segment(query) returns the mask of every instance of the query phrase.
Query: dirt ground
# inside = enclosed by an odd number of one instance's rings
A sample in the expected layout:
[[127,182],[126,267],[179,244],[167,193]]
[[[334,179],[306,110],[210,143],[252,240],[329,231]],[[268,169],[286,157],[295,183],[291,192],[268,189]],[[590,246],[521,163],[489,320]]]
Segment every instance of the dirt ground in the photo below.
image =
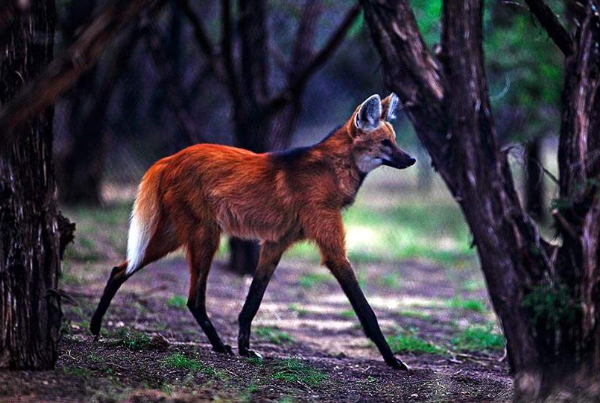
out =
[[[117,295],[105,318],[103,336],[95,342],[86,329],[111,268],[108,261],[78,262],[70,267],[63,287],[75,304],[64,305],[65,319],[58,363],[55,370],[39,372],[0,372],[0,402],[275,402],[506,402],[512,399],[512,384],[501,349],[466,351],[457,348],[456,338],[464,328],[476,324],[486,325],[494,321],[483,288],[467,286],[478,281],[471,270],[451,270],[417,261],[403,261],[396,264],[366,263],[355,265],[364,290],[376,313],[386,336],[404,335],[399,356],[413,368],[411,373],[392,370],[385,365],[374,347],[364,336],[341,290],[324,268],[312,263],[284,258],[273,278],[253,327],[252,348],[265,356],[262,361],[212,353],[206,338],[185,306],[188,282],[188,272],[184,256],[176,255],[148,267],[134,276]],[[218,332],[236,351],[237,319],[250,281],[227,272],[221,260],[213,264],[208,287],[208,311]],[[485,309],[455,301],[457,296],[483,301]]]

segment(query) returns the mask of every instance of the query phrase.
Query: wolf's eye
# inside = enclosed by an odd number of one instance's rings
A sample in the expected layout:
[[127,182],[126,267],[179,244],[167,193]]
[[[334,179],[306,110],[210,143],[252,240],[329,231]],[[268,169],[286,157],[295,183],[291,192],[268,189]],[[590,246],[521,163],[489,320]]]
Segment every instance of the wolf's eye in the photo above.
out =
[[387,147],[391,147],[389,148],[393,147],[393,146],[392,142],[388,139],[386,139],[381,142],[381,143],[382,146]]

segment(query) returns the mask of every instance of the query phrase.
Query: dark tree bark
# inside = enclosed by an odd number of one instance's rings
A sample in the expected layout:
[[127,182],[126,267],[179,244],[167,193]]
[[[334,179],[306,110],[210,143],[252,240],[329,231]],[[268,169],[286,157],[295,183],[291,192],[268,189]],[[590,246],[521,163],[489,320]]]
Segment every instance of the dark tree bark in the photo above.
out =
[[[60,299],[57,290],[61,251],[60,216],[57,210],[56,193],[52,160],[52,129],[53,109],[46,109],[41,115],[27,120],[21,137],[0,155],[0,265],[0,368],[23,369],[51,369],[56,361],[61,317]],[[54,0],[33,1],[30,11],[21,14],[2,34],[9,38],[0,53],[0,102],[4,105],[12,100],[23,85],[41,73],[52,59],[55,21]]]
[[[221,52],[217,55],[202,22],[185,0],[179,0],[180,6],[192,24],[198,46],[207,59],[215,76],[227,87],[232,104],[235,145],[256,152],[265,152],[288,148],[301,111],[301,99],[308,80],[333,54],[358,16],[360,8],[353,6],[320,51],[314,52],[316,25],[322,9],[322,0],[306,0],[298,27],[297,37],[289,64],[291,68],[287,73],[287,83],[283,90],[273,96],[269,84],[271,51],[267,21],[267,2],[263,0],[251,1],[238,0],[239,21],[234,25],[231,0],[221,0]],[[258,243],[233,238],[229,244],[231,252],[229,266],[235,272],[241,274],[253,273],[258,261]],[[239,58],[234,57],[235,38],[239,38]]]
[[544,172],[541,158],[543,155],[543,138],[536,137],[525,144],[525,200],[527,213],[538,221],[544,221],[546,217],[546,208],[544,178]]
[[565,82],[559,156],[561,198],[553,214],[562,241],[562,245],[551,245],[542,238],[537,227],[521,206],[510,171],[506,153],[500,148],[491,111],[484,67],[482,23],[483,7],[481,0],[445,0],[443,6],[441,55],[436,62],[425,47],[408,0],[362,0],[366,20],[382,59],[388,85],[399,95],[421,141],[431,155],[433,163],[460,206],[471,230],[494,308],[501,321],[506,339],[509,361],[515,377],[516,401],[542,401],[561,389],[581,398],[586,393],[599,393],[591,388],[600,373],[600,315],[599,282],[600,197],[597,193],[600,177],[600,83],[600,74],[598,1],[584,2],[587,7],[573,38],[562,26],[543,1],[526,1],[531,10],[565,56]]

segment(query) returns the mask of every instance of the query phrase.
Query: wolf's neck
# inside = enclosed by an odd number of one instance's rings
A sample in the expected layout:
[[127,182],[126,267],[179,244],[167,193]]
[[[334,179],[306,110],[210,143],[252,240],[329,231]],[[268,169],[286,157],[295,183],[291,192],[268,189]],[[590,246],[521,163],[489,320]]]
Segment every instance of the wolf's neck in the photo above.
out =
[[348,200],[346,204],[352,203],[366,175],[358,169],[352,153],[352,139],[348,133],[346,127],[343,126],[320,143],[313,146],[311,151],[326,163],[332,166],[338,181],[338,186],[340,191]]

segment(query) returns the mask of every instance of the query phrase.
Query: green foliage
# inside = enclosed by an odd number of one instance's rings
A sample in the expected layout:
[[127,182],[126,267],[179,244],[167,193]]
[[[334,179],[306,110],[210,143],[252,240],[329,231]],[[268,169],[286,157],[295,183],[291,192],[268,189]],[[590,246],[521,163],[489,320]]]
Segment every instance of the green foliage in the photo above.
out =
[[[560,115],[555,111],[559,108],[561,88],[563,84],[562,69],[562,56],[557,48],[526,10],[501,2],[486,2],[484,22],[485,28],[484,49],[486,56],[486,65],[494,109],[500,115],[506,114],[519,115],[526,121],[526,125],[519,125],[519,132],[513,130],[501,133],[501,137],[521,140],[542,134],[555,133]],[[411,0],[419,28],[426,43],[430,49],[440,41],[441,26],[440,22],[442,1]],[[556,14],[561,15],[563,4],[559,1],[550,1],[551,5]],[[501,132],[503,127],[499,125]]]
[[495,332],[492,325],[488,325],[486,326],[470,326],[461,331],[456,337],[452,338],[451,343],[457,350],[469,351],[473,352],[477,351],[500,350],[504,348],[505,344],[505,340],[502,334]]
[[571,298],[568,288],[562,284],[553,283],[551,284],[545,283],[535,286],[532,291],[525,296],[522,303],[523,307],[530,309],[532,314],[532,321],[534,326],[544,326],[546,330],[552,329],[558,326],[560,322],[572,323],[576,313],[576,304]]
[[277,345],[282,345],[292,343],[294,340],[291,335],[283,331],[269,327],[259,327],[253,332],[258,338]]
[[183,310],[187,309],[187,298],[183,296],[177,295],[175,296],[171,296],[166,302],[167,306],[174,308]]
[[291,358],[289,359],[284,359],[278,360],[274,365],[275,372],[273,374],[273,379],[290,383],[298,383],[310,386],[318,386],[324,382],[327,378],[326,374],[309,366],[301,360],[296,358]]
[[[533,136],[551,134],[556,134],[560,115],[557,111],[560,105],[560,94],[563,83],[562,70],[562,54],[548,37],[547,33],[534,22],[529,12],[498,2],[489,2],[486,8],[484,47],[493,105],[500,114],[518,115],[527,124],[519,125],[519,131],[511,130],[510,125],[506,127],[506,133],[502,133],[503,127],[499,125],[500,133],[502,137],[514,140],[524,140]],[[555,12],[562,12],[562,2],[554,2]]]
[[463,299],[459,297],[455,297],[448,302],[448,305],[450,308],[481,313],[487,312],[487,308],[484,302],[479,300],[473,299]]
[[416,20],[425,42],[431,50],[434,44],[439,43],[441,31],[441,21],[442,3],[441,1],[419,0],[412,0],[411,4],[413,8]]
[[386,338],[387,342],[394,353],[403,353],[407,352],[412,353],[441,354],[445,351],[442,348],[430,342],[423,340],[412,334],[399,334],[395,336]]
[[340,312],[340,316],[344,317],[345,318],[355,318],[356,316],[356,314],[354,310],[352,309],[348,309]]
[[142,350],[148,348],[151,340],[149,336],[144,333],[131,330],[127,327],[123,327],[114,332],[113,337],[117,338],[117,343],[131,350]]

